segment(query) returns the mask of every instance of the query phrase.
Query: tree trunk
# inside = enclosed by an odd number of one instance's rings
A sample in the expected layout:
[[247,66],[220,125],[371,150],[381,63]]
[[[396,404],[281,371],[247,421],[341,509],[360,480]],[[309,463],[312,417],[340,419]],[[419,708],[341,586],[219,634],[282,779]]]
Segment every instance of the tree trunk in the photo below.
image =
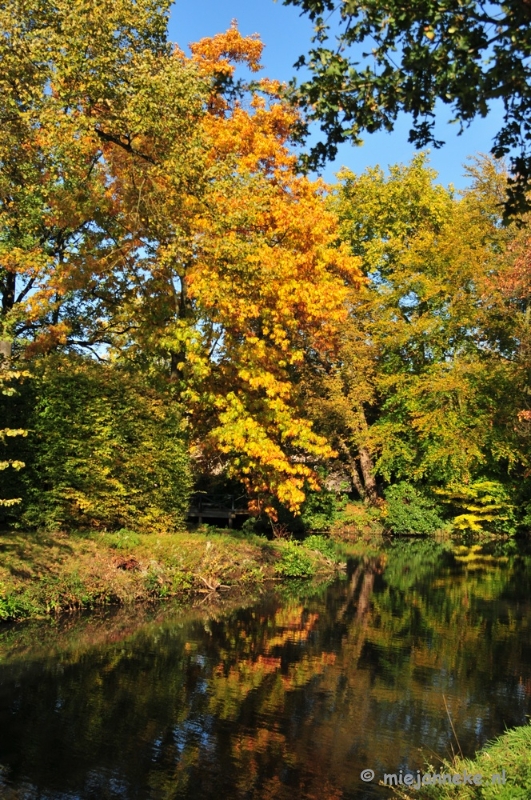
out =
[[361,470],[363,477],[364,486],[369,503],[374,504],[379,500],[374,470],[374,464],[371,455],[367,449],[362,446],[359,450],[359,457]]
[[[359,461],[365,490],[368,502],[372,505],[377,504],[379,499],[375,475],[374,464],[372,456],[368,449],[364,446],[359,446]],[[363,407],[360,403],[359,410],[360,427],[363,432],[368,432],[369,428]]]
[[16,273],[8,271],[5,275],[2,288],[2,311],[4,315],[14,307],[15,302],[16,280]]
[[[11,311],[15,303],[16,279],[16,274],[13,272],[6,272],[2,287],[2,316],[4,316],[10,311]],[[0,339],[0,359],[9,359],[12,354],[12,343],[9,341],[4,339]]]
[[353,485],[363,501],[367,500],[367,494],[363,485],[362,479],[359,472],[356,460],[352,455],[348,447],[343,440],[339,439],[339,445],[340,449],[346,457],[348,463],[349,473]]

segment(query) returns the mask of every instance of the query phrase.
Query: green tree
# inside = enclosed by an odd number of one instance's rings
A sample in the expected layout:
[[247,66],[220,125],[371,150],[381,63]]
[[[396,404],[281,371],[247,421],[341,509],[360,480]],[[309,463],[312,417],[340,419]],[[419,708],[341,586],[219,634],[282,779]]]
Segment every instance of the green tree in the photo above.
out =
[[183,524],[191,485],[191,477],[185,432],[176,405],[168,395],[168,390],[149,383],[142,376],[110,363],[100,363],[78,357],[49,356],[36,366],[34,379],[30,383],[31,396],[25,400],[30,405],[27,468],[23,476],[26,490],[24,517],[26,522],[38,527],[62,527],[131,528],[142,531],[173,529]]
[[388,483],[403,480],[442,486],[463,482],[484,474],[505,481],[525,473],[527,455],[518,434],[518,414],[527,384],[526,370],[521,361],[520,321],[525,312],[512,301],[503,288],[512,268],[517,230],[501,227],[496,193],[505,180],[489,162],[472,167],[475,185],[461,198],[434,182],[435,175],[420,155],[407,167],[392,167],[388,178],[376,167],[358,177],[344,170],[334,204],[342,222],[342,234],[361,261],[367,281],[364,291],[352,299],[350,322],[345,326],[341,354],[336,364],[313,364],[305,386],[318,425],[330,438],[360,494],[370,499],[376,475]]
[[492,153],[497,157],[511,154],[512,173],[507,210],[511,212],[526,206],[526,196],[531,176],[531,90],[529,61],[531,54],[531,8],[527,2],[513,3],[492,2],[486,5],[474,0],[415,0],[406,4],[401,0],[367,0],[358,4],[346,0],[284,0],[285,4],[300,6],[315,24],[315,47],[297,63],[310,69],[311,78],[299,87],[295,96],[312,119],[319,119],[327,140],[313,148],[310,164],[335,155],[338,143],[347,140],[359,143],[362,131],[392,130],[398,114],[403,111],[413,116],[409,139],[421,148],[430,143],[439,148],[443,143],[434,137],[436,102],[450,106],[461,130],[476,117],[485,117],[493,100],[501,99],[504,106],[504,122],[494,139]]

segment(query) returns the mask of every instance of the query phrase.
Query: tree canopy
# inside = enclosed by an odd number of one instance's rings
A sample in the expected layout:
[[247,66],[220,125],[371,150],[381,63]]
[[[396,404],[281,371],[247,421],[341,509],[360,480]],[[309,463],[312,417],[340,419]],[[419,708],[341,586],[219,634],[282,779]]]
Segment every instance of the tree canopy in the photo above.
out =
[[469,485],[478,479],[502,481],[524,490],[528,466],[527,405],[529,327],[528,292],[520,282],[529,248],[525,231],[501,226],[499,199],[506,177],[488,160],[471,166],[472,187],[460,197],[434,181],[436,176],[420,154],[409,166],[393,166],[388,177],[377,167],[358,175],[344,169],[331,203],[340,217],[342,237],[360,259],[367,283],[351,297],[349,321],[343,326],[340,351],[335,362],[309,361],[304,390],[317,428],[333,445],[358,494],[374,501],[377,486],[404,481],[431,488]]
[[297,63],[309,69],[312,76],[297,89],[295,97],[311,118],[319,120],[327,139],[314,147],[307,162],[314,165],[336,155],[338,143],[347,140],[359,143],[362,132],[391,131],[400,112],[407,112],[413,118],[409,139],[419,147],[443,145],[434,133],[437,102],[449,106],[461,130],[476,117],[485,117],[493,100],[502,100],[504,112],[503,124],[493,140],[492,153],[495,157],[510,156],[512,174],[509,185],[508,213],[527,208],[526,195],[531,178],[531,6],[526,2],[492,2],[487,4],[472,0],[366,0],[354,3],[349,0],[285,0],[285,4],[299,6],[315,24],[314,46],[307,57],[302,56]]
[[[67,519],[76,524],[130,524],[135,516],[146,526],[181,524],[192,472],[239,481],[254,513],[298,514],[308,493],[326,485],[326,469],[347,471],[353,490],[369,503],[380,504],[388,484],[410,482],[400,496],[417,498],[428,487],[461,507],[471,498],[506,497],[495,481],[527,490],[529,423],[529,235],[525,216],[521,228],[501,224],[506,175],[488,159],[471,167],[471,188],[461,196],[438,184],[423,155],[385,175],[377,166],[360,176],[344,170],[335,190],[300,173],[295,145],[303,120],[278,82],[260,77],[262,44],[258,36],[243,37],[236,27],[192,44],[188,55],[166,40],[167,3],[124,0],[47,4],[31,0],[23,7],[13,2],[0,11],[0,52],[5,62],[0,103],[0,352],[2,356],[2,468],[13,489],[4,491],[4,514],[23,506],[38,523]],[[23,504],[14,504],[25,481],[31,484]],[[19,385],[26,371],[32,375],[31,388]],[[22,391],[20,404],[13,404],[12,389]],[[306,513],[321,506],[309,497]]]
[[[175,402],[184,403],[194,455],[204,464],[215,461],[244,482],[259,508],[273,495],[295,510],[304,498],[303,485],[316,482],[312,463],[331,449],[324,438],[315,434],[293,390],[293,377],[306,349],[333,353],[339,323],[346,318],[347,287],[360,277],[356,259],[338,242],[337,217],[326,208],[324,186],[296,174],[296,159],[289,147],[298,118],[273,80],[238,81],[233,77],[237,63],[256,74],[263,46],[257,37],[243,38],[234,25],[227,33],[193,44],[190,57],[165,42],[166,6],[141,0],[137,4],[123,0],[110,5],[31,7],[32,25],[27,25],[27,12],[13,6],[3,21],[7,33],[2,44],[14,71],[6,73],[0,221],[0,284],[3,300],[0,340],[14,343],[15,353],[33,359],[57,349],[91,352],[96,358],[123,360],[145,373],[166,375],[175,388]],[[93,13],[103,20],[97,36],[89,37]],[[27,68],[27,54],[42,70]]]

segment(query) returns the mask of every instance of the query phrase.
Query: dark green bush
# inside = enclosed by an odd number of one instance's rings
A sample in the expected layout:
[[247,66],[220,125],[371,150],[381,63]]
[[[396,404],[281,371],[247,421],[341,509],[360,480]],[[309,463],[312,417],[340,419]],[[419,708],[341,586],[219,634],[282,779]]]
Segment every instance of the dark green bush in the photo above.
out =
[[303,504],[301,510],[301,521],[305,531],[328,531],[341,516],[348,501],[347,495],[328,490],[324,488],[319,492],[311,490],[307,492],[306,499]]
[[37,527],[94,527],[114,529],[126,528],[141,531],[173,529],[182,525],[188,502],[191,484],[188,454],[179,413],[170,396],[146,383],[145,379],[116,366],[71,356],[44,359],[31,384],[36,399],[29,420],[30,434],[28,438],[29,456],[24,476],[26,487],[24,522]]
[[276,567],[276,573],[284,577],[295,578],[311,577],[315,572],[315,567],[308,553],[304,553],[304,548],[297,542],[293,541],[289,541],[282,544],[281,558]]
[[444,527],[444,521],[435,502],[428,498],[417,488],[405,482],[401,482],[388,488],[385,493],[385,498],[387,505],[387,512],[383,521],[386,530],[399,535],[430,534]]

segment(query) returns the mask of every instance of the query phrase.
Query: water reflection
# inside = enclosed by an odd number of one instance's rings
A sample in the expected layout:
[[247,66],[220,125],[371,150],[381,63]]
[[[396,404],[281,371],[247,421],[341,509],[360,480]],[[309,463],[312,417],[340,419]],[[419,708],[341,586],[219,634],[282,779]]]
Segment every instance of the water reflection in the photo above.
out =
[[[531,709],[530,559],[516,552],[501,554],[476,547],[453,550],[431,541],[397,543],[353,561],[348,578],[312,595],[272,596],[246,609],[193,613],[159,611],[150,619],[133,621],[122,613],[107,621],[93,618],[54,632],[48,626],[6,632],[0,671],[0,787],[5,798],[93,798],[214,799],[372,798],[389,794],[375,782],[386,772],[423,767],[428,756],[434,764],[457,748],[450,720],[466,755],[509,726],[524,724]],[[373,768],[377,779],[365,785],[358,778],[363,768]]]

